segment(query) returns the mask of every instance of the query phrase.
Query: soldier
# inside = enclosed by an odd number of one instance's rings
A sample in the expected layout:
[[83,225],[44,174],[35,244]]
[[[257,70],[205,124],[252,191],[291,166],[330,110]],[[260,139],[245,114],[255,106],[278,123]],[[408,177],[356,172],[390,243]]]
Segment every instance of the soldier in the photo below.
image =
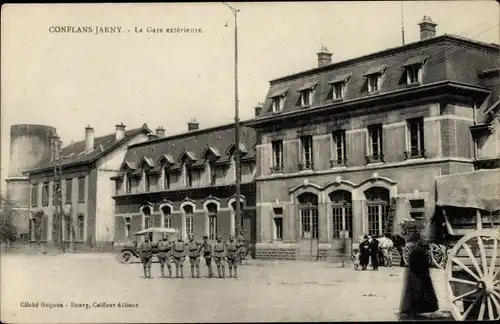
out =
[[229,269],[229,274],[230,278],[233,277],[232,272],[234,266],[234,278],[237,278],[237,267],[239,260],[239,249],[240,243],[234,240],[234,236],[230,234],[229,239],[229,240],[226,244],[227,253],[227,257]]
[[200,251],[201,245],[200,243],[195,241],[194,236],[195,235],[189,235],[189,240],[187,244],[188,254],[190,262],[191,268],[191,277],[194,278],[194,270],[196,266],[196,270],[197,278],[200,278],[200,271],[199,267],[200,263]]
[[169,278],[172,278],[172,271],[170,262],[171,254],[172,242],[169,241],[167,235],[164,235],[162,240],[158,242],[158,259],[160,263],[161,271],[161,275],[163,279],[165,277],[164,272],[164,268],[165,262],[168,268]]
[[182,236],[179,235],[177,241],[174,242],[173,247],[173,253],[174,261],[176,268],[176,278],[179,278],[179,267],[180,269],[180,278],[184,278],[183,273],[183,265],[185,260],[186,252],[186,246],[182,239]]
[[237,239],[237,241],[239,244],[240,251],[239,254],[239,261],[240,265],[243,265],[243,261],[246,257],[247,249],[246,251],[244,234],[243,230],[241,230],[239,235]]
[[138,249],[139,255],[141,260],[143,264],[144,272],[144,277],[147,278],[152,278],[151,275],[151,260],[153,251],[153,247],[149,237],[147,234],[145,237],[145,241],[140,243]]
[[226,247],[220,235],[217,235],[216,242],[213,247],[213,252],[214,258],[217,268],[219,278],[225,278],[225,267],[224,263],[226,258]]
[[206,236],[203,236],[203,242],[201,246],[201,251],[202,249],[204,259],[205,259],[208,270],[208,274],[209,278],[213,278],[212,265],[212,255],[213,253],[211,244],[208,241],[208,236],[204,235]]

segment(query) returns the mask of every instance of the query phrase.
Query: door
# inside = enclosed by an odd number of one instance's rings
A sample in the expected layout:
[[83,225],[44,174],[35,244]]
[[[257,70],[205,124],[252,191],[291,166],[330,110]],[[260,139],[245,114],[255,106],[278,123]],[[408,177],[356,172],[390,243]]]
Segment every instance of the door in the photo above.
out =
[[318,238],[318,210],[316,206],[305,206],[300,209],[301,231],[301,244],[300,242],[301,250],[301,256],[317,258]]

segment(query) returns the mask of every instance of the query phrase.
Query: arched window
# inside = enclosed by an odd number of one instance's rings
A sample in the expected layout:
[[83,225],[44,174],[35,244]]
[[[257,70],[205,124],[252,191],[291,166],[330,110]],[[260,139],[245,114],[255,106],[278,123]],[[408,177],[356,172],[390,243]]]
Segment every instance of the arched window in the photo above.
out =
[[84,241],[85,233],[84,234],[85,228],[85,216],[83,215],[79,215],[77,219],[77,240],[81,242],[82,241]]
[[131,218],[129,217],[125,217],[124,221],[125,227],[125,238],[129,238],[131,227]]
[[382,187],[373,187],[366,190],[365,193],[367,207],[368,217],[368,233],[371,235],[380,237],[383,236],[384,228],[388,219],[390,196],[389,190]]
[[301,239],[318,239],[318,196],[312,193],[305,192],[298,196],[299,205],[301,220]]
[[[244,215],[244,204],[241,200],[240,202],[240,207],[239,228],[237,228],[236,219],[234,219],[233,230],[232,234],[233,232],[235,235],[239,234],[239,231],[243,229]],[[231,204],[231,209],[234,216],[236,215],[236,201],[233,201]]]
[[172,214],[171,207],[169,206],[164,206],[160,208],[163,214],[163,227],[167,228],[171,228],[172,226]]
[[193,233],[193,223],[194,219],[193,214],[194,211],[192,206],[191,205],[187,205],[183,208],[185,219],[185,232],[186,236],[192,235]]
[[332,224],[333,230],[332,237],[335,239],[352,238],[352,225],[353,221],[352,212],[352,197],[350,192],[342,190],[333,191],[329,196],[331,202],[332,212]]
[[211,203],[207,205],[208,215],[208,236],[210,240],[215,240],[217,233],[217,205],[213,203]]
[[146,206],[142,208],[142,212],[144,219],[144,229],[147,229],[151,227],[151,207],[147,206]]

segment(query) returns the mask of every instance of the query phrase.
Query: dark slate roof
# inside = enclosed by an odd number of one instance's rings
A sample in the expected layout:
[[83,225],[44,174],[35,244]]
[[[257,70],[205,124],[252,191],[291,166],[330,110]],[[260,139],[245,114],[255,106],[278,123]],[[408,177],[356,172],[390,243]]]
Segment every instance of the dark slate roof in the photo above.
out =
[[[142,127],[125,131],[125,135],[123,139],[116,143],[116,133],[112,133],[104,136],[94,138],[94,150],[89,153],[85,154],[85,140],[72,143],[61,149],[60,155],[62,158],[61,167],[76,165],[79,165],[93,162],[103,155],[111,151],[131,138],[142,132],[147,133],[152,132],[145,123]],[[25,173],[32,173],[52,168],[55,166],[55,162],[48,161],[44,161],[34,168]]]
[[[219,158],[215,160],[215,164],[230,160],[230,156],[227,151],[234,143],[235,132],[234,124],[229,124],[210,128],[193,131],[177,135],[153,140],[129,146],[127,153],[124,160],[131,165],[136,165],[145,157],[151,159],[155,164],[156,169],[163,156],[168,155],[173,159],[174,163],[169,169],[176,169],[182,167],[183,161],[178,159],[182,156],[191,155],[194,159],[193,166],[199,166],[204,163],[206,157],[202,155],[210,148],[220,154]],[[255,159],[255,149],[256,137],[255,130],[244,126],[245,122],[242,122],[240,129],[240,142],[247,152],[241,158],[242,161]]]
[[[318,84],[314,90],[313,107],[326,105],[334,101],[329,96],[331,89],[330,81],[347,81],[343,101],[368,97],[366,75],[384,70],[379,93],[389,93],[407,88],[404,64],[424,63],[423,79],[421,85],[426,85],[445,81],[482,86],[477,72],[498,67],[500,56],[500,46],[495,44],[489,44],[461,37],[449,35],[444,35],[429,39],[339,62],[289,75],[270,81],[270,87],[261,113],[256,120],[293,111],[299,111],[303,109],[300,105],[300,89],[305,85]],[[272,97],[285,96],[283,111],[276,113],[272,112]]]

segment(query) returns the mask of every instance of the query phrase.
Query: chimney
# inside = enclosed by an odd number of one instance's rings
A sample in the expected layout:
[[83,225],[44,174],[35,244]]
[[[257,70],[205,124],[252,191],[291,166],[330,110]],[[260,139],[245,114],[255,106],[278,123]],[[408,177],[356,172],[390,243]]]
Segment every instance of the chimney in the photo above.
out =
[[159,126],[156,130],[156,135],[160,138],[166,137],[165,136],[165,129],[161,126]]
[[255,117],[258,117],[260,114],[263,108],[263,104],[260,102],[259,102],[254,109],[255,111]]
[[320,50],[317,54],[318,58],[318,67],[320,67],[326,65],[331,64],[332,60],[332,53],[329,52],[327,47],[326,46],[322,46]]
[[433,22],[430,16],[428,16],[424,15],[423,19],[417,24],[420,26],[420,40],[424,40],[435,37],[436,35],[436,28],[437,24]]
[[116,128],[116,140],[117,142],[121,140],[125,137],[125,130],[126,126],[125,126],[122,121],[121,124],[115,126]]
[[86,152],[90,152],[94,150],[94,129],[88,125],[85,129],[85,150]]
[[51,137],[50,138],[51,147],[52,153],[51,155],[52,159],[50,160],[54,161],[58,160],[60,156],[61,142],[59,136],[55,135]]
[[148,139],[149,140],[153,140],[158,138],[158,135],[152,132],[148,134],[147,133]]
[[188,131],[194,131],[199,129],[199,124],[196,120],[196,119],[192,118],[194,119],[191,119],[188,123]]

